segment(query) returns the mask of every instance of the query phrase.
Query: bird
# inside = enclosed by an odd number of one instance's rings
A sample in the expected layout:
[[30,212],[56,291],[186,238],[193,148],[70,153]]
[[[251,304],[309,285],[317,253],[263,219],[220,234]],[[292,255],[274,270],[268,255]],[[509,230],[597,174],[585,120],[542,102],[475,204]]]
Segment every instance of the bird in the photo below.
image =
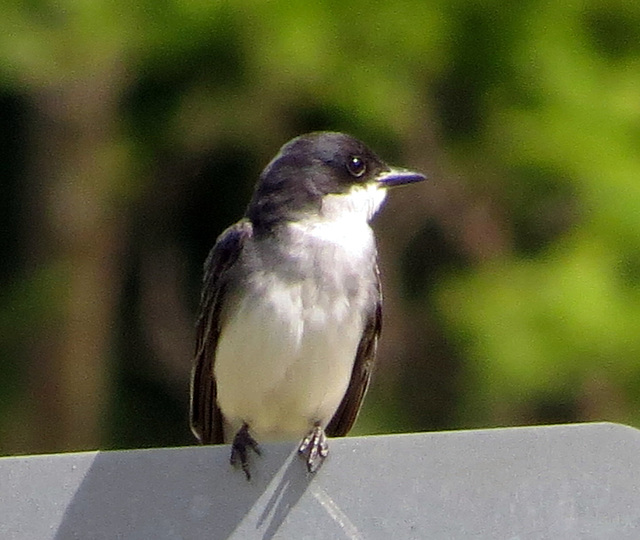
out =
[[421,173],[389,166],[361,141],[345,133],[322,131],[303,134],[287,142],[261,173],[245,213],[239,221],[222,232],[205,261],[191,380],[190,426],[200,444],[231,444],[230,464],[243,470],[248,481],[251,477],[250,453],[261,454],[259,441],[300,440],[298,451],[310,473],[316,472],[328,454],[328,437],[343,437],[353,426],[370,382],[382,321],[382,296],[375,238],[370,223],[386,198],[387,189],[426,180]]

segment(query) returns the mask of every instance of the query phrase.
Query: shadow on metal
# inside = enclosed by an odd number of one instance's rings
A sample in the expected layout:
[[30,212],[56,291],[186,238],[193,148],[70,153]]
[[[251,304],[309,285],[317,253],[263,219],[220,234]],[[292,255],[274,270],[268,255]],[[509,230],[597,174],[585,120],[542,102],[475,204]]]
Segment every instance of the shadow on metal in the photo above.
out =
[[234,469],[228,464],[229,446],[215,447],[97,453],[91,463],[67,508],[54,539],[59,540],[79,538],[78,531],[91,531],[91,538],[192,538],[198,530],[201,538],[227,538],[237,534],[272,538],[288,514],[308,487],[310,479],[303,465],[289,445],[268,445],[262,457],[253,456],[253,478],[249,483],[242,472]]

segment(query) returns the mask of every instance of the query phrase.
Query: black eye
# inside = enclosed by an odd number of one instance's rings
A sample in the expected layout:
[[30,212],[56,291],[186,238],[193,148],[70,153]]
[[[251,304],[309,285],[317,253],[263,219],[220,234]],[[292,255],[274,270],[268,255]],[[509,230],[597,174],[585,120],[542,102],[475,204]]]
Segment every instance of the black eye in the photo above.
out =
[[355,177],[361,177],[365,173],[366,169],[366,165],[364,161],[361,157],[357,156],[350,156],[347,162],[347,168],[350,174]]

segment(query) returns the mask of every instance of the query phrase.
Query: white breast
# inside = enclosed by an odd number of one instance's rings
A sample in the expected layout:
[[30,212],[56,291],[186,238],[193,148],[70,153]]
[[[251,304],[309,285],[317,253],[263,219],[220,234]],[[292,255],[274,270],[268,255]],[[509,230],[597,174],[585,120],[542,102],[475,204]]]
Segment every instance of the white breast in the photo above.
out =
[[224,323],[218,345],[214,370],[218,388],[218,402],[233,434],[246,421],[258,440],[301,438],[318,420],[324,427],[331,420],[346,391],[364,324],[364,317],[375,301],[377,293],[373,276],[375,249],[373,234],[365,219],[349,215],[348,221],[315,219],[290,225],[277,242],[252,240],[246,247],[240,262],[249,275]]

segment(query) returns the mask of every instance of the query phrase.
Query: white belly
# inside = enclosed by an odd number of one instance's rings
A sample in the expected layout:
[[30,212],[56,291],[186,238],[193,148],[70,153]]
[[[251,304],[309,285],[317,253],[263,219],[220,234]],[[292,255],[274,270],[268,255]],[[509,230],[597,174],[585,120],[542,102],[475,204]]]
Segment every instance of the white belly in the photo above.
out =
[[233,435],[243,423],[247,423],[258,440],[281,439],[296,439],[304,436],[316,421],[324,427],[330,421],[346,392],[363,327],[362,311],[359,298],[352,298],[350,306],[344,296],[321,292],[312,280],[286,284],[276,279],[263,277],[263,282],[259,289],[238,299],[236,306],[223,327],[217,350],[214,372],[217,381],[218,403]]

